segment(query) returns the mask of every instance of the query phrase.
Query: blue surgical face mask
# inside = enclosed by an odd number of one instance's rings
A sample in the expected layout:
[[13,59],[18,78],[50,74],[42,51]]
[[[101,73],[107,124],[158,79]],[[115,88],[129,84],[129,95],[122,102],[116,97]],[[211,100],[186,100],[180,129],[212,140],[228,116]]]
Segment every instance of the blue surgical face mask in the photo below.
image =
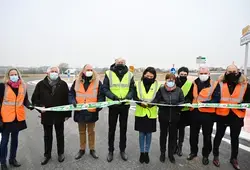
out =
[[49,75],[49,76],[51,80],[55,80],[59,77],[58,73],[54,72],[51,72]]
[[175,82],[171,81],[167,81],[166,84],[167,86],[171,88],[175,86]]
[[10,75],[10,80],[13,82],[17,82],[19,79],[18,75],[12,75],[11,77]]

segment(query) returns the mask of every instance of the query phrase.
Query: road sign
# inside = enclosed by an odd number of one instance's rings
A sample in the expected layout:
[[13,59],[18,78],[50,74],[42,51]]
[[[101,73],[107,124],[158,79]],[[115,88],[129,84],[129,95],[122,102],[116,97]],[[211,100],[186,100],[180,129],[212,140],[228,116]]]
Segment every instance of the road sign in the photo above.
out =
[[205,57],[200,56],[196,58],[196,64],[206,64],[206,57]]
[[242,37],[241,36],[240,43],[241,46],[246,44],[250,42],[250,30],[249,32]]
[[176,69],[174,68],[172,68],[170,69],[171,73],[175,74],[176,73]]

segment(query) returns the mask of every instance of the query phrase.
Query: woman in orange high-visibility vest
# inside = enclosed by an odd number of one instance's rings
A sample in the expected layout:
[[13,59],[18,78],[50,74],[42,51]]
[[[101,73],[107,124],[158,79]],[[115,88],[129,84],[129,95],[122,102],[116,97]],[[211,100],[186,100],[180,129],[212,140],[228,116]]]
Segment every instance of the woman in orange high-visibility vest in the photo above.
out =
[[1,169],[7,169],[6,161],[7,153],[8,147],[7,149],[10,133],[11,135],[11,142],[10,151],[9,164],[15,167],[21,166],[19,162],[18,163],[16,159],[16,155],[18,144],[18,137],[19,131],[23,130],[27,128],[25,120],[25,111],[24,106],[32,110],[34,108],[30,104],[28,98],[26,86],[23,80],[22,80],[20,72],[16,68],[12,68],[7,71],[4,79],[4,83],[0,83],[0,99],[1,105],[0,124],[2,132],[2,138],[0,146],[0,155]]
[[[246,110],[244,109],[238,109],[216,108],[217,119],[217,123],[216,134],[214,139],[214,143],[213,150],[214,158],[213,162],[215,166],[220,167],[219,156],[219,147],[228,125],[230,127],[231,145],[231,155],[230,162],[235,169],[240,169],[237,159],[238,155],[239,147],[239,136],[244,122],[243,122]],[[219,83],[221,91],[220,104],[231,104],[250,103],[250,86],[247,82],[246,77],[240,73],[235,65],[231,65],[227,67],[226,73],[219,78]]]

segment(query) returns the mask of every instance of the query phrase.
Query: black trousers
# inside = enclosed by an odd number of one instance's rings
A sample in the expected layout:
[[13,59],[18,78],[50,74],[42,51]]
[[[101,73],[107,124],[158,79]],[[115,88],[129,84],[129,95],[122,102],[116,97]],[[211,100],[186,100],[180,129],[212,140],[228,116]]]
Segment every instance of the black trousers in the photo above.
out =
[[243,123],[243,118],[241,121],[238,117],[239,120],[238,121],[236,117],[236,120],[231,122],[230,124],[226,124],[222,122],[217,122],[217,128],[216,135],[214,139],[214,145],[213,152],[214,156],[219,156],[219,147],[221,143],[222,139],[224,136],[227,126],[231,127],[230,128],[231,146],[231,159],[237,159],[239,147],[239,137]]
[[174,155],[174,151],[176,147],[177,133],[177,123],[173,122],[167,122],[163,121],[161,122],[160,123],[160,149],[161,153],[165,153],[166,151],[166,143],[168,134],[169,134],[168,141],[168,156],[170,157]]
[[184,141],[185,131],[185,129],[186,125],[184,124],[179,124],[177,128],[177,145],[182,146]]
[[[44,156],[47,157],[51,157],[52,146],[53,138],[53,125],[49,125],[43,124],[44,132],[44,151],[45,149]],[[56,133],[57,145],[57,151],[58,155],[60,155],[64,153],[64,122],[62,122],[54,125]]]
[[126,147],[126,143],[127,137],[126,139],[127,127],[127,122],[128,118],[129,106],[128,106],[122,105],[124,106],[114,106],[109,108],[109,117],[108,121],[109,125],[108,138],[109,152],[113,152],[114,150],[114,144],[115,134],[118,117],[119,117],[120,133],[120,140],[119,147],[121,152],[125,151]]
[[214,119],[214,115],[211,115],[214,113],[199,113],[195,116],[199,116],[195,118],[194,117],[192,123],[191,121],[190,132],[190,139],[191,153],[197,155],[198,153],[198,149],[199,135],[200,129],[202,129],[203,139],[203,144],[202,153],[203,157],[208,157],[212,150],[212,143],[211,136],[213,129]]

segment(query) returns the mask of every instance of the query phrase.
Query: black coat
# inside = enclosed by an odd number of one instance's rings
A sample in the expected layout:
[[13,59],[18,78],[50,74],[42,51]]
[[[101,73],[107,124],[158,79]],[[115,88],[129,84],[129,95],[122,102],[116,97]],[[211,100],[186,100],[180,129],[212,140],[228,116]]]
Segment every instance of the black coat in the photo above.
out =
[[[99,118],[99,111],[102,109],[97,107],[96,112],[88,112],[88,110],[75,111],[74,116],[74,121],[77,122],[82,122],[89,123],[96,122]],[[75,80],[70,90],[69,97],[69,102],[70,104],[77,103],[76,100],[75,84]],[[97,102],[101,102],[105,101],[105,96],[102,87],[102,83],[99,81],[98,93],[97,98]],[[90,84],[89,81],[85,81],[84,83],[84,87],[86,91]]]
[[[103,81],[103,89],[106,96],[107,97],[113,100],[115,100],[115,97],[118,97],[110,91],[110,87],[109,80],[108,76],[105,73],[105,77]],[[124,76],[128,71],[128,69],[126,65],[123,70],[117,70],[114,64],[110,66],[110,70],[115,72],[115,73],[120,80],[121,81]],[[134,78],[132,77],[130,84],[129,91],[126,97],[124,98],[130,100],[133,98],[134,92]],[[114,105],[109,107],[117,107],[123,109],[124,107],[124,105]],[[126,105],[125,107],[127,107]]]
[[[154,103],[159,103],[164,104],[175,105],[184,104],[184,96],[182,91],[181,88],[177,87],[172,91],[167,91],[164,85],[161,87],[160,87],[157,93],[155,99],[151,102]],[[180,117],[180,112],[182,108],[183,107],[173,106],[159,106],[159,114],[158,112],[159,118],[159,122],[171,122],[176,123],[179,121]]]
[[[41,81],[37,84],[31,100],[32,100],[33,105],[37,106],[46,107],[46,108],[51,107],[60,106],[69,104],[68,100],[68,96],[69,90],[67,83],[59,78],[54,94],[52,94],[52,88],[49,84],[47,76],[45,79]],[[44,124],[53,124],[60,123],[64,122],[66,117],[71,117],[71,112],[67,111],[57,112],[59,111],[46,111],[48,112],[41,113],[41,123]]]

